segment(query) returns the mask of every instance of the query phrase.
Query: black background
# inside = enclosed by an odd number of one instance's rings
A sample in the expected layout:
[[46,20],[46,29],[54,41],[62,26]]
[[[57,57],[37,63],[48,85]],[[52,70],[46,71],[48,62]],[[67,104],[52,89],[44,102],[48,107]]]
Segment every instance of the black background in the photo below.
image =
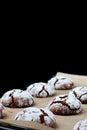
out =
[[[65,45],[64,48],[62,43],[59,47],[59,44],[56,44],[54,48],[54,44],[51,43],[50,47],[49,45],[41,44],[43,45],[33,45],[28,44],[27,46],[23,45],[19,46],[10,46],[10,50],[8,50],[4,48],[4,52],[2,54],[1,64],[0,71],[0,95],[2,96],[5,91],[13,89],[15,88],[24,89],[29,85],[36,82],[46,82],[58,72],[62,72],[66,73],[82,75],[87,75],[86,57],[86,56],[83,52],[83,55],[76,49],[73,50],[73,46],[71,50],[68,46]],[[62,48],[61,46],[62,44]]]
[[[70,15],[68,10],[66,14],[64,9],[61,16],[60,12],[56,14],[56,13],[51,10],[45,13],[43,8],[43,11],[38,10],[38,13],[35,9],[32,16],[31,12],[25,10],[25,14],[21,9],[20,11],[16,13],[14,8],[14,10],[11,15],[11,10],[6,10],[4,14],[3,16],[2,14],[1,27],[2,27],[1,32],[0,62],[0,95],[1,95],[8,90],[15,88],[26,89],[26,87],[30,84],[37,82],[45,82],[57,73],[58,71],[61,72],[76,74],[83,75],[87,75],[86,50],[87,37],[84,28],[85,30],[85,18],[82,12],[82,18],[81,17],[81,13],[75,12],[76,16],[71,11]],[[81,18],[83,21],[82,23]]]

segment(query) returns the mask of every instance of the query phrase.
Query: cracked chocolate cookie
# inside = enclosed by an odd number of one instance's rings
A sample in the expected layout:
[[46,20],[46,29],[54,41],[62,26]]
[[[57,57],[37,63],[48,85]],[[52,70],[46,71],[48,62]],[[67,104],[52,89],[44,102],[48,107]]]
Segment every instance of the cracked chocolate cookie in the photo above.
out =
[[6,107],[16,108],[17,107],[25,107],[33,105],[34,101],[34,100],[32,96],[29,92],[21,90],[22,89],[12,89],[14,90],[7,91],[1,98],[1,103]]
[[77,87],[71,90],[74,95],[80,100],[82,104],[87,104],[87,87],[83,86],[79,86],[81,87]]
[[84,119],[79,121],[74,125],[73,130],[87,130],[87,119]]
[[4,117],[5,115],[6,117],[6,108],[2,105],[4,104],[0,103],[0,119]]
[[53,113],[49,110],[44,108],[30,107],[29,108],[25,108],[25,109],[17,113],[14,119],[17,120],[31,121],[36,122],[40,122],[38,123],[45,124],[46,125],[54,128],[56,125],[56,121]]
[[82,111],[81,102],[80,102],[72,93],[68,94],[59,95],[55,97],[54,98],[52,101],[51,100],[47,106],[47,108],[53,112],[54,114],[59,115],[73,115],[81,112]]
[[62,90],[67,89],[72,89],[75,85],[73,81],[69,78],[64,76],[54,76],[56,77],[52,77],[49,81],[48,79],[48,85],[50,85],[54,87],[56,89],[62,89],[60,90],[64,89]]
[[55,94],[55,90],[53,86],[49,85],[45,84],[47,83],[40,82],[39,83],[35,83],[30,85],[27,87],[27,91],[30,92],[31,95],[35,97],[47,97],[51,96]]

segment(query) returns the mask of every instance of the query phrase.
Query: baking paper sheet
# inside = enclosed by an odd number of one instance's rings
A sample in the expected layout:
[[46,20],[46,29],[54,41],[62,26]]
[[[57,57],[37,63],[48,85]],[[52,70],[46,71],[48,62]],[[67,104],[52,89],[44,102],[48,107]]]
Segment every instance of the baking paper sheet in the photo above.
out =
[[[55,115],[57,125],[56,128],[52,128],[36,122],[20,121],[15,121],[14,118],[17,113],[18,112],[22,110],[23,109],[25,108],[6,108],[7,110],[7,116],[5,118],[1,119],[0,120],[4,122],[15,124],[28,127],[37,129],[38,130],[46,130],[44,129],[51,130],[73,130],[73,127],[78,121],[86,118],[87,120],[87,104],[84,105],[83,103],[82,108],[82,112],[76,115],[62,116],[64,115]],[[51,100],[55,97],[54,96],[61,94],[66,94],[71,90],[56,90],[56,91],[55,95],[51,97],[41,98],[34,98],[34,100],[35,104],[31,107],[43,107],[43,108],[47,106],[50,100]],[[76,86],[87,86],[87,76],[75,75],[66,73],[58,72],[54,75],[60,76],[58,75],[70,77],[74,82]]]

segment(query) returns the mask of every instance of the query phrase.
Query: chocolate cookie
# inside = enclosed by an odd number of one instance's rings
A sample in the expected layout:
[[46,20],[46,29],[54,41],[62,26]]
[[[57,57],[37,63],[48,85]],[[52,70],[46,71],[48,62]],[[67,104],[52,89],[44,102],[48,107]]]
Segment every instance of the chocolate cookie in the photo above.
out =
[[81,102],[71,93],[69,94],[65,94],[56,96],[51,102],[50,100],[50,102],[47,106],[47,108],[53,112],[54,114],[59,115],[71,115],[79,113],[82,111]]
[[87,104],[87,87],[83,86],[85,87],[81,86],[79,87],[77,87],[71,90],[74,95],[80,100],[82,104]]
[[41,108],[33,107],[28,107],[30,108],[25,108],[25,109],[17,113],[16,117],[15,115],[15,120],[20,120],[29,121],[38,122],[42,124],[45,124],[46,125],[54,128],[56,125],[56,121],[54,115],[50,110]]
[[14,90],[7,91],[1,98],[1,102],[4,106],[13,108],[20,107],[24,107],[33,105],[34,101],[32,96],[29,92],[18,89],[12,89]]
[[71,89],[75,86],[73,81],[69,78],[64,76],[56,76],[54,77],[49,80],[48,81],[48,85],[50,85],[54,87],[56,89],[64,89],[62,90],[67,89]]
[[85,120],[81,120],[76,123],[73,128],[73,130],[87,130],[87,119],[83,119]]
[[35,97],[47,97],[51,96],[55,94],[55,90],[53,86],[49,85],[45,84],[47,83],[40,82],[39,83],[35,83],[30,85],[27,87],[27,91],[30,92],[31,95]]
[[2,117],[6,116],[6,110],[4,106],[3,107],[2,103],[0,103],[0,118],[4,118]]

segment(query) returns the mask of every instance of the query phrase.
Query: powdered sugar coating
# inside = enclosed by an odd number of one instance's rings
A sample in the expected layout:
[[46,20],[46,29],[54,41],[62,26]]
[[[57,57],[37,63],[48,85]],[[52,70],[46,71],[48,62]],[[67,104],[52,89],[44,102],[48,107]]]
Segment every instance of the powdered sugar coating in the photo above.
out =
[[87,130],[87,119],[83,119],[85,120],[81,120],[76,123],[73,128],[73,130]]
[[27,87],[27,91],[31,93],[32,96],[37,97],[47,97],[51,96],[55,94],[55,90],[53,86],[49,85],[45,84],[47,83],[40,82],[39,83],[35,83],[30,85]]
[[20,120],[29,121],[38,122],[46,125],[51,127],[55,127],[56,125],[56,121],[53,113],[49,110],[44,108],[30,107],[29,108],[25,108],[25,109],[17,113],[16,117],[15,115],[15,120]]
[[48,79],[48,84],[52,86],[54,86],[55,89],[70,89],[74,87],[75,86],[73,81],[69,78],[64,76],[56,76],[54,77],[49,80]]
[[51,110],[54,114],[59,115],[71,115],[79,113],[82,111],[81,102],[71,93],[69,94],[65,94],[56,96],[52,101],[51,100],[47,106],[48,109]]
[[2,117],[6,116],[6,108],[2,105],[4,104],[0,103],[0,118],[4,118]]
[[79,86],[81,87],[77,87],[73,89],[72,90],[73,94],[83,103],[81,104],[87,104],[87,87],[83,86]]
[[22,89],[15,89],[8,91],[2,96],[1,101],[2,104],[7,107],[14,107],[12,108],[17,107],[22,107],[29,106],[33,105],[34,101],[33,97],[32,96],[29,92],[21,90]]

